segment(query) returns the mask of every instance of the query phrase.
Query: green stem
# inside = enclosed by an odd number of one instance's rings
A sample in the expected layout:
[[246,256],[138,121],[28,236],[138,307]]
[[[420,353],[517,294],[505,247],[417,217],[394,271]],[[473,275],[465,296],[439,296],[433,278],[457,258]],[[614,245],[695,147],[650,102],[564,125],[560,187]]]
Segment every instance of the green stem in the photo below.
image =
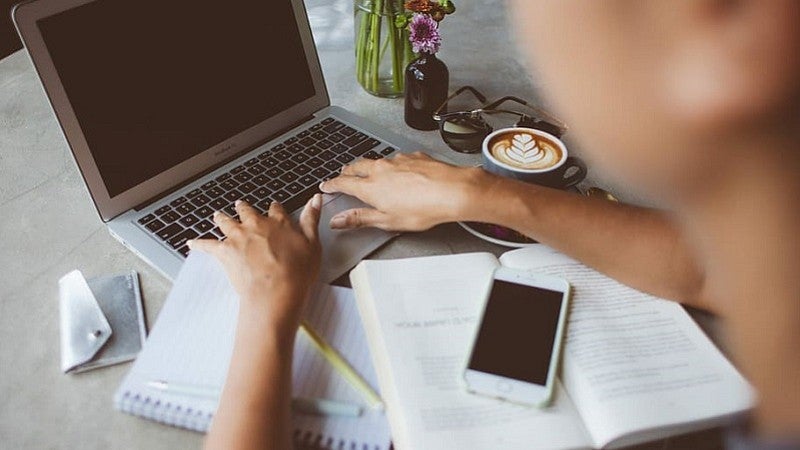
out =
[[358,31],[358,36],[356,44],[356,68],[357,80],[362,86],[364,85],[365,67],[365,61],[367,45],[367,41],[366,40],[369,27],[369,19],[370,17],[369,12],[358,6],[358,11],[361,15],[360,20],[360,25]]
[[383,0],[375,0],[375,13],[372,17],[372,37],[371,41],[372,47],[371,76],[371,88],[373,92],[378,93],[379,79],[380,53],[380,41],[383,6],[384,6]]
[[401,90],[401,82],[400,73],[401,75],[400,63],[398,59],[398,35],[397,37],[398,30],[394,23],[395,17],[395,7],[394,2],[397,0],[388,0],[387,7],[388,22],[389,22],[388,38],[387,42],[391,42],[392,56],[392,64],[393,86],[395,91]]

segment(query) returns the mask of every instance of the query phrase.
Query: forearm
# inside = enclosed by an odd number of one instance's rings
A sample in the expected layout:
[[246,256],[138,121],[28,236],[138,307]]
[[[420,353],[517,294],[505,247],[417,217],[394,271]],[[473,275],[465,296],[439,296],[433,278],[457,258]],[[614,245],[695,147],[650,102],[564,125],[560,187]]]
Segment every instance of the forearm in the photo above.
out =
[[480,199],[462,212],[465,219],[495,223],[514,229],[562,252],[628,285],[651,294],[708,309],[708,303],[704,296],[704,275],[678,227],[664,212],[585,197],[562,191],[495,177],[488,177],[476,194]]
[[226,382],[214,420],[205,443],[207,449],[291,449],[291,425],[290,420],[292,355],[295,330],[280,330],[270,326],[257,312],[243,311],[240,315],[236,333],[235,344]]

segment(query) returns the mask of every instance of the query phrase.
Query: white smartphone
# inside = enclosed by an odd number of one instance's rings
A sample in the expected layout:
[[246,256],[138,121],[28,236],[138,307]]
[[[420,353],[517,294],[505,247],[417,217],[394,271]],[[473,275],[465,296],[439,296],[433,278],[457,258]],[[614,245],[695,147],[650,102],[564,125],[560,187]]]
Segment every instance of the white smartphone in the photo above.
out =
[[464,373],[464,379],[470,392],[499,398],[520,404],[541,407],[547,406],[551,400],[558,367],[569,307],[570,286],[564,279],[503,268],[499,268],[495,272],[481,320]]

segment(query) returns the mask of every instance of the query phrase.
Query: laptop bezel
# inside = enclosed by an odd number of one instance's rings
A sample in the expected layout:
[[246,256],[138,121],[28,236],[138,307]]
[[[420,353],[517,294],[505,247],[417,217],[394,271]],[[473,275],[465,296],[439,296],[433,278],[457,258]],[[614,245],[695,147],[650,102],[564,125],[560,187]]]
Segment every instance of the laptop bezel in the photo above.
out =
[[311,116],[331,104],[323,76],[303,0],[289,0],[293,8],[315,91],[313,96],[260,123],[205,150],[193,157],[113,197],[110,196],[52,60],[37,25],[39,20],[79,6],[99,0],[32,0],[15,6],[11,13],[15,25],[41,81],[48,99],[102,221],[107,222],[119,215],[160,195],[263,141]]

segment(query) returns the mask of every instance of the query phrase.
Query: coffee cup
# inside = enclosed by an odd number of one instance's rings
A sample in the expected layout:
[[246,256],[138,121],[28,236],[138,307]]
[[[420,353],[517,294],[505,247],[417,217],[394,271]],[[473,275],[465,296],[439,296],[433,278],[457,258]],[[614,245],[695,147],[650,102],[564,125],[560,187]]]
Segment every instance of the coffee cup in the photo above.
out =
[[560,189],[566,189],[576,185],[585,179],[587,172],[585,164],[578,158],[569,156],[567,149],[563,142],[554,135],[537,129],[517,127],[496,130],[488,135],[483,141],[482,148],[484,169],[497,175],[522,181]]

